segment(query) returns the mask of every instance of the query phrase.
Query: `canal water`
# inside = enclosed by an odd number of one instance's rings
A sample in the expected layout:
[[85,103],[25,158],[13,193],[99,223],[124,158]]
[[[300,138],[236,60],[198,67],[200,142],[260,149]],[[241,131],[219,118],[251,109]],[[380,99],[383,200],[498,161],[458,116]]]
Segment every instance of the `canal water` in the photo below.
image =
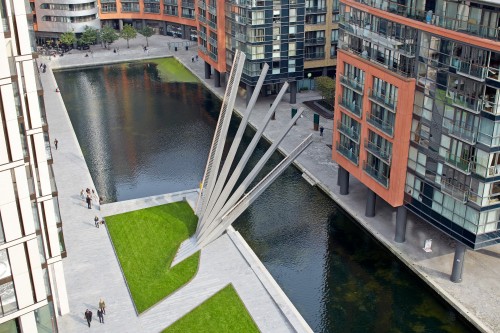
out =
[[[234,224],[315,332],[476,332],[472,327],[396,258],[365,231],[325,194],[302,179],[301,174],[295,167],[289,167]],[[199,82],[168,82],[154,64],[134,63],[59,72],[55,73],[56,79],[97,190],[109,202],[196,188],[201,181],[221,102]],[[255,164],[269,145],[261,141],[250,164]],[[276,153],[261,176],[283,158]],[[244,142],[249,143],[254,133],[247,129]],[[238,121],[234,120],[229,135],[234,135]]]

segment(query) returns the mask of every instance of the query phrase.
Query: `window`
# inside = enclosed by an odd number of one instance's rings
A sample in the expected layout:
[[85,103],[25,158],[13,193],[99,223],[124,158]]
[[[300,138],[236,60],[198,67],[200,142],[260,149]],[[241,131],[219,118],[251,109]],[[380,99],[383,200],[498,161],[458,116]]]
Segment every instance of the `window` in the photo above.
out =
[[289,49],[288,54],[290,56],[295,56],[296,54],[296,43],[294,42],[288,44]]
[[338,41],[338,29],[335,29],[331,31],[331,42],[333,43],[337,43]]
[[264,42],[265,40],[265,29],[263,28],[260,28],[256,29],[251,29],[250,34],[250,42]]
[[295,8],[291,8],[289,11],[289,22],[292,23],[297,22],[297,9]]
[[275,58],[280,58],[280,44],[273,44],[273,50],[272,57]]
[[296,37],[295,35],[297,31],[296,26],[289,26],[289,36],[290,38],[294,38]]
[[250,14],[252,14],[251,23],[253,25],[260,25],[265,23],[265,16],[264,11],[254,11]]
[[273,23],[280,23],[281,21],[281,17],[280,10],[273,10]]
[[296,61],[294,58],[293,60],[289,60],[288,63],[288,72],[295,72],[296,70]]
[[273,40],[280,40],[280,38],[281,28],[279,27],[273,27]]
[[273,61],[272,66],[272,74],[280,74],[280,61]]
[[249,45],[250,49],[251,60],[260,59],[264,59],[264,46],[250,46]]

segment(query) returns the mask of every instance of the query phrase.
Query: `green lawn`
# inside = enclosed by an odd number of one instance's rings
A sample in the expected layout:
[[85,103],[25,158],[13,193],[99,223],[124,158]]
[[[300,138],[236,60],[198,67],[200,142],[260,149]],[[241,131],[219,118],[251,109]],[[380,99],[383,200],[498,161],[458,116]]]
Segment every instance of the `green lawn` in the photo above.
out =
[[169,204],[107,217],[106,223],[136,307],[139,313],[144,311],[191,280],[194,276],[198,268],[199,258],[199,252],[170,269],[171,263],[181,242],[194,233],[196,229],[197,218],[187,202],[178,202]]
[[217,333],[224,333],[243,332],[248,333],[255,332],[259,332],[259,330],[236,292],[232,285],[229,285],[223,289],[194,309],[162,332],[163,333],[188,333],[192,332]]
[[144,62],[157,64],[157,68],[160,74],[161,79],[168,82],[190,82],[197,83],[199,82],[198,78],[179,62],[175,58],[169,57],[171,58],[164,58],[148,60],[144,60]]

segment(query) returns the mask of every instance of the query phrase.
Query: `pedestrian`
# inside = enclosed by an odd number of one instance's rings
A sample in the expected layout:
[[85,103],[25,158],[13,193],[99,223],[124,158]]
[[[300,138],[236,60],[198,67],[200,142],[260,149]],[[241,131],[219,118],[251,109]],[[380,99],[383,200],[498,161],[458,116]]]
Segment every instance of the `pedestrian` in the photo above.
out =
[[103,298],[100,298],[99,302],[99,306],[98,306],[101,311],[102,311],[103,315],[107,314],[106,313],[105,308],[106,306],[104,301]]
[[97,313],[99,320],[100,323],[104,323],[104,317],[102,311],[99,309],[97,312]]
[[88,209],[91,209],[91,204],[92,200],[90,194],[87,194],[86,201]]
[[40,64],[40,69],[43,69],[43,63]]
[[90,326],[90,324],[92,320],[92,310],[91,312],[88,308],[85,312],[85,318],[87,321],[89,328]]
[[320,128],[320,136],[323,136],[324,128],[322,125]]
[[58,147],[58,142],[57,138],[55,138],[54,143],[55,148],[57,151]]
[[194,57],[192,57],[192,62],[194,62]]
[[198,61],[198,55],[195,55],[196,61]]
[[43,64],[43,71],[45,72],[47,67],[46,64]]
[[117,52],[116,49],[114,47],[113,51],[116,55]]
[[99,219],[97,215],[96,215],[94,219],[95,223],[95,225],[98,229],[99,227]]
[[101,197],[99,197],[99,205],[101,206],[103,202],[103,198]]
[[82,189],[80,193],[80,196],[82,200],[85,200],[84,189]]
[[59,88],[57,86],[55,92],[60,92]]

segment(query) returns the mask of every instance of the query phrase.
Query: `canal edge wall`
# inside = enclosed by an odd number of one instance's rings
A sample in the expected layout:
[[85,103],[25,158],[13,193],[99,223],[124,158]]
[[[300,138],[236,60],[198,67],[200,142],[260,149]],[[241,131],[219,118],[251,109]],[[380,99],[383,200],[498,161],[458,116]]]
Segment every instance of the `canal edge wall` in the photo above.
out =
[[255,253],[244,239],[239,232],[235,230],[231,225],[226,231],[226,232],[231,240],[258,278],[285,317],[296,331],[297,332],[308,332],[312,333],[313,331],[299,312],[260,260]]

